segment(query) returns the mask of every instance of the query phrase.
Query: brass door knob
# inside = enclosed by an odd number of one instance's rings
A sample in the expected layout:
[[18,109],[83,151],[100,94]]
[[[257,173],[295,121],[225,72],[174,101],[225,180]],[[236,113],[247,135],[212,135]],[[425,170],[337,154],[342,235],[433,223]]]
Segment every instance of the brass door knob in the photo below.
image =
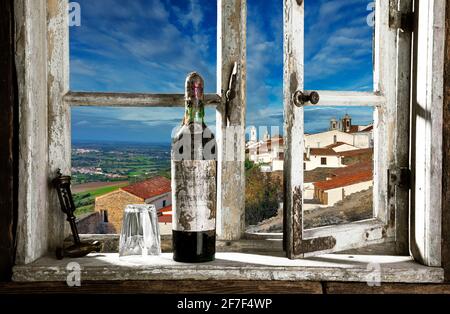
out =
[[293,97],[294,104],[298,107],[304,106],[308,102],[314,105],[318,104],[320,99],[320,95],[316,92],[314,91],[307,94],[301,91],[296,91]]

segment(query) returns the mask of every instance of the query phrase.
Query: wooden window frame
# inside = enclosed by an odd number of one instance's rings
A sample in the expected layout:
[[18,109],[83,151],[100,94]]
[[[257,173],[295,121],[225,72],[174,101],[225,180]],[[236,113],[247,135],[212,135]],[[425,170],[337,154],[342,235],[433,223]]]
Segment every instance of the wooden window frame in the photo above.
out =
[[[184,94],[120,93],[78,92],[69,90],[69,45],[68,0],[22,0],[15,1],[16,23],[16,37],[20,39],[17,48],[22,51],[17,55],[19,74],[18,79],[22,94],[19,95],[22,107],[20,173],[23,179],[20,183],[19,204],[18,243],[16,261],[20,263],[30,263],[61,245],[64,238],[64,216],[60,211],[57,196],[47,179],[56,176],[58,168],[64,173],[71,173],[71,106],[150,107],[184,107]],[[245,128],[240,127],[245,123],[246,93],[246,58],[245,54],[246,38],[246,0],[217,0],[218,7],[217,34],[217,94],[206,94],[206,106],[216,106],[216,136],[218,143],[218,211],[217,228],[218,238],[224,240],[240,240],[244,232],[244,198],[241,192],[245,185],[244,169],[245,149],[241,149],[245,143]],[[226,103],[224,95],[229,88],[229,82],[235,62],[238,66],[236,96],[230,103]],[[33,95],[26,92],[35,91]],[[220,219],[224,215],[228,219]]]
[[[407,226],[403,218],[407,210],[406,206],[401,206],[400,202],[405,202],[406,195],[395,188],[388,196],[388,168],[399,167],[396,161],[399,156],[408,155],[407,145],[398,145],[398,143],[408,143],[408,131],[406,124],[408,120],[401,117],[397,118],[397,111],[409,110],[409,98],[397,101],[397,90],[406,90],[410,79],[405,80],[400,83],[396,81],[397,74],[392,68],[407,74],[410,68],[400,67],[403,58],[410,58],[408,45],[402,47],[406,53],[397,54],[397,43],[398,31],[389,28],[389,16],[395,1],[376,1],[375,10],[374,65],[374,92],[330,91],[320,91],[321,98],[318,106],[371,106],[375,107],[374,150],[374,193],[373,218],[352,223],[303,230],[303,171],[299,168],[295,156],[303,156],[304,147],[295,143],[303,143],[304,130],[303,129],[304,109],[296,107],[293,102],[294,91],[303,90],[304,80],[303,72],[304,44],[303,34],[304,24],[304,1],[285,0],[285,77],[284,81],[285,131],[287,150],[285,166],[285,186],[287,198],[285,202],[285,248],[290,258],[301,258],[321,252],[340,251],[372,244],[376,244],[395,240],[399,247],[398,254],[406,254]],[[392,139],[388,145],[380,145],[388,138]]]
[[[413,11],[413,0],[376,1],[374,77],[374,93],[321,91],[320,105],[363,106],[371,105],[377,107],[375,120],[374,185],[374,219],[342,225],[303,230],[302,199],[303,172],[293,156],[303,156],[303,147],[292,143],[302,143],[303,125],[297,121],[303,121],[303,108],[296,108],[293,103],[293,92],[303,89],[303,37],[294,35],[303,33],[303,1],[285,0],[285,133],[286,139],[285,186],[287,198],[285,202],[285,248],[290,258],[299,258],[323,252],[338,251],[374,243],[395,241],[397,254],[410,255],[427,266],[440,266],[441,216],[440,187],[442,178],[439,167],[442,156],[442,140],[431,140],[442,128],[442,80],[433,81],[433,75],[443,72],[443,61],[445,5],[444,1],[431,1],[414,7],[415,19],[412,32],[393,26],[393,17],[398,13],[406,15]],[[423,204],[411,207],[411,231],[409,216],[410,190],[393,184],[389,181],[389,170],[411,168],[413,184],[413,206],[419,197]],[[417,129],[413,122],[412,138],[426,136],[428,153],[418,149],[410,149],[412,155],[420,156],[421,163],[409,160],[410,134],[410,106],[413,113],[413,121],[418,121],[417,114],[424,118],[423,107],[418,109],[418,103],[431,113]],[[425,54],[411,48],[413,38],[418,45],[425,44]],[[424,76],[412,76],[412,69],[418,69]],[[422,89],[414,88],[411,101],[411,87],[421,85]],[[413,53],[422,57],[411,60]],[[411,247],[409,242],[410,232],[412,237]],[[420,172],[421,178],[415,176]]]
[[[205,106],[216,107],[216,137],[218,145],[218,195],[217,233],[220,240],[237,240],[241,238],[244,232],[243,214],[245,207],[243,197],[234,197],[245,185],[245,174],[244,170],[245,150],[239,148],[245,143],[245,128],[236,127],[245,124],[245,110],[246,106],[245,91],[245,76],[246,70],[245,47],[246,39],[245,35],[246,1],[236,0],[231,1],[217,0],[218,17],[217,22],[217,94],[205,94]],[[64,97],[65,106],[97,106],[120,107],[185,107],[184,94],[180,93],[164,94],[77,92],[70,91]],[[228,91],[230,78],[235,62],[238,64],[236,96],[232,102],[227,104],[223,96]],[[229,150],[237,153],[232,160],[228,160]],[[228,138],[234,139],[231,142],[234,147],[230,147]],[[221,218],[227,216],[226,220]]]
[[[183,95],[82,93],[69,91],[69,50],[67,14],[67,0],[20,0],[14,2],[16,29],[16,64],[19,90],[20,118],[19,198],[16,265],[29,264],[46,255],[62,243],[64,236],[64,216],[60,211],[58,201],[49,181],[59,168],[66,173],[70,172],[71,157],[70,124],[70,104],[77,105],[119,106],[130,103],[134,106],[182,106]],[[244,197],[242,192],[245,186],[244,167],[245,122],[246,22],[246,0],[218,0],[220,13],[218,17],[218,63],[217,94],[207,96],[208,105],[217,105],[217,138],[219,142],[219,183],[217,231],[220,239],[227,241],[240,240],[244,235]],[[428,75],[439,68],[439,61],[443,53],[438,47],[443,40],[442,24],[445,18],[442,1],[434,0],[428,7],[432,22],[425,26],[430,35],[430,54],[424,62],[428,68]],[[440,230],[435,228],[425,237],[414,235],[416,242],[422,243],[412,255],[426,265],[440,266],[440,258],[436,245],[440,240]],[[414,228],[429,225],[430,217],[440,217],[441,209],[436,193],[431,193],[425,200],[427,206],[413,209],[411,215],[424,210],[423,219],[415,220]],[[422,151],[434,174],[427,172],[425,181],[428,187],[440,181],[437,162],[442,154],[439,143],[433,143],[431,150]],[[439,83],[430,78],[426,83],[432,92],[425,101],[433,105],[431,119],[438,122],[443,107],[439,103]],[[235,62],[239,64],[237,96],[233,102],[227,106],[223,95],[227,90],[232,69]],[[382,96],[366,93],[358,93],[359,102],[371,103],[376,106],[386,101]],[[408,43],[407,34],[389,34],[383,41],[395,41],[398,50]],[[386,86],[397,86],[405,83],[390,76],[389,80],[382,80]],[[408,224],[403,211],[394,211],[400,223]],[[398,103],[405,103],[406,93],[394,93]],[[234,138],[232,148],[223,144],[228,137]],[[238,154],[234,160],[227,160],[230,149]],[[439,122],[432,129],[431,134],[439,134]],[[398,156],[395,165],[404,163],[404,156]],[[331,93],[322,95],[322,103],[326,102],[327,96],[337,96]],[[342,99],[342,104],[352,106],[355,102]],[[392,70],[387,64],[383,64],[384,74]],[[272,235],[263,235],[257,239],[271,238]],[[389,53],[389,49],[378,53]],[[394,204],[394,209],[402,205]]]

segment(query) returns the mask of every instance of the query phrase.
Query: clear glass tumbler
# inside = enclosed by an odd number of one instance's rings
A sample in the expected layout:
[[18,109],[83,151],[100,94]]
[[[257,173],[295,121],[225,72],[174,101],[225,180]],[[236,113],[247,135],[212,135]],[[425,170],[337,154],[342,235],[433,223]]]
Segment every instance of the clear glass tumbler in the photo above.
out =
[[142,255],[142,256],[153,255],[157,255],[161,254],[161,246],[160,233],[156,209],[154,205],[142,204],[137,205],[127,205],[125,209],[124,214],[121,235],[120,234],[119,256]]

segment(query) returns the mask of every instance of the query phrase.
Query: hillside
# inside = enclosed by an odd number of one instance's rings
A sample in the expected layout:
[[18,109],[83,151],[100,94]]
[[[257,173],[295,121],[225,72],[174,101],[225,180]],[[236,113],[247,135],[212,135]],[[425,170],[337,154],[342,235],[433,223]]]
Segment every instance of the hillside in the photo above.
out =
[[[347,223],[372,218],[373,213],[372,188],[364,191],[359,192],[349,195],[345,199],[330,207],[320,208],[309,210],[304,212],[305,218],[304,225],[306,230],[307,229],[315,228],[329,225]],[[251,226],[246,230],[249,232],[253,232],[274,233],[283,231],[283,212],[281,208],[275,217],[263,221],[255,226]]]

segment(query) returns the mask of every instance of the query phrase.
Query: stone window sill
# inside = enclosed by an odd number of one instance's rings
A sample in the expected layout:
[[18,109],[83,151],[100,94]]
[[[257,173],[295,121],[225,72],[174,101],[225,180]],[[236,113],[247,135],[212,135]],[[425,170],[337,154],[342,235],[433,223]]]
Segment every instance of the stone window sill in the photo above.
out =
[[331,281],[364,282],[372,281],[406,283],[442,283],[444,279],[444,272],[442,268],[424,266],[414,262],[412,258],[399,256],[330,254],[299,260],[290,260],[284,257],[242,253],[218,252],[214,262],[199,264],[185,264],[172,261],[172,253],[164,253],[160,256],[152,257],[132,257],[120,258],[117,253],[107,253],[91,254],[84,258],[57,260],[53,257],[44,257],[31,264],[15,266],[13,272],[13,280],[17,282],[52,282],[65,281],[70,271],[65,268],[71,262],[77,262],[81,267],[81,280],[88,281],[149,280],[264,280],[287,281]]

